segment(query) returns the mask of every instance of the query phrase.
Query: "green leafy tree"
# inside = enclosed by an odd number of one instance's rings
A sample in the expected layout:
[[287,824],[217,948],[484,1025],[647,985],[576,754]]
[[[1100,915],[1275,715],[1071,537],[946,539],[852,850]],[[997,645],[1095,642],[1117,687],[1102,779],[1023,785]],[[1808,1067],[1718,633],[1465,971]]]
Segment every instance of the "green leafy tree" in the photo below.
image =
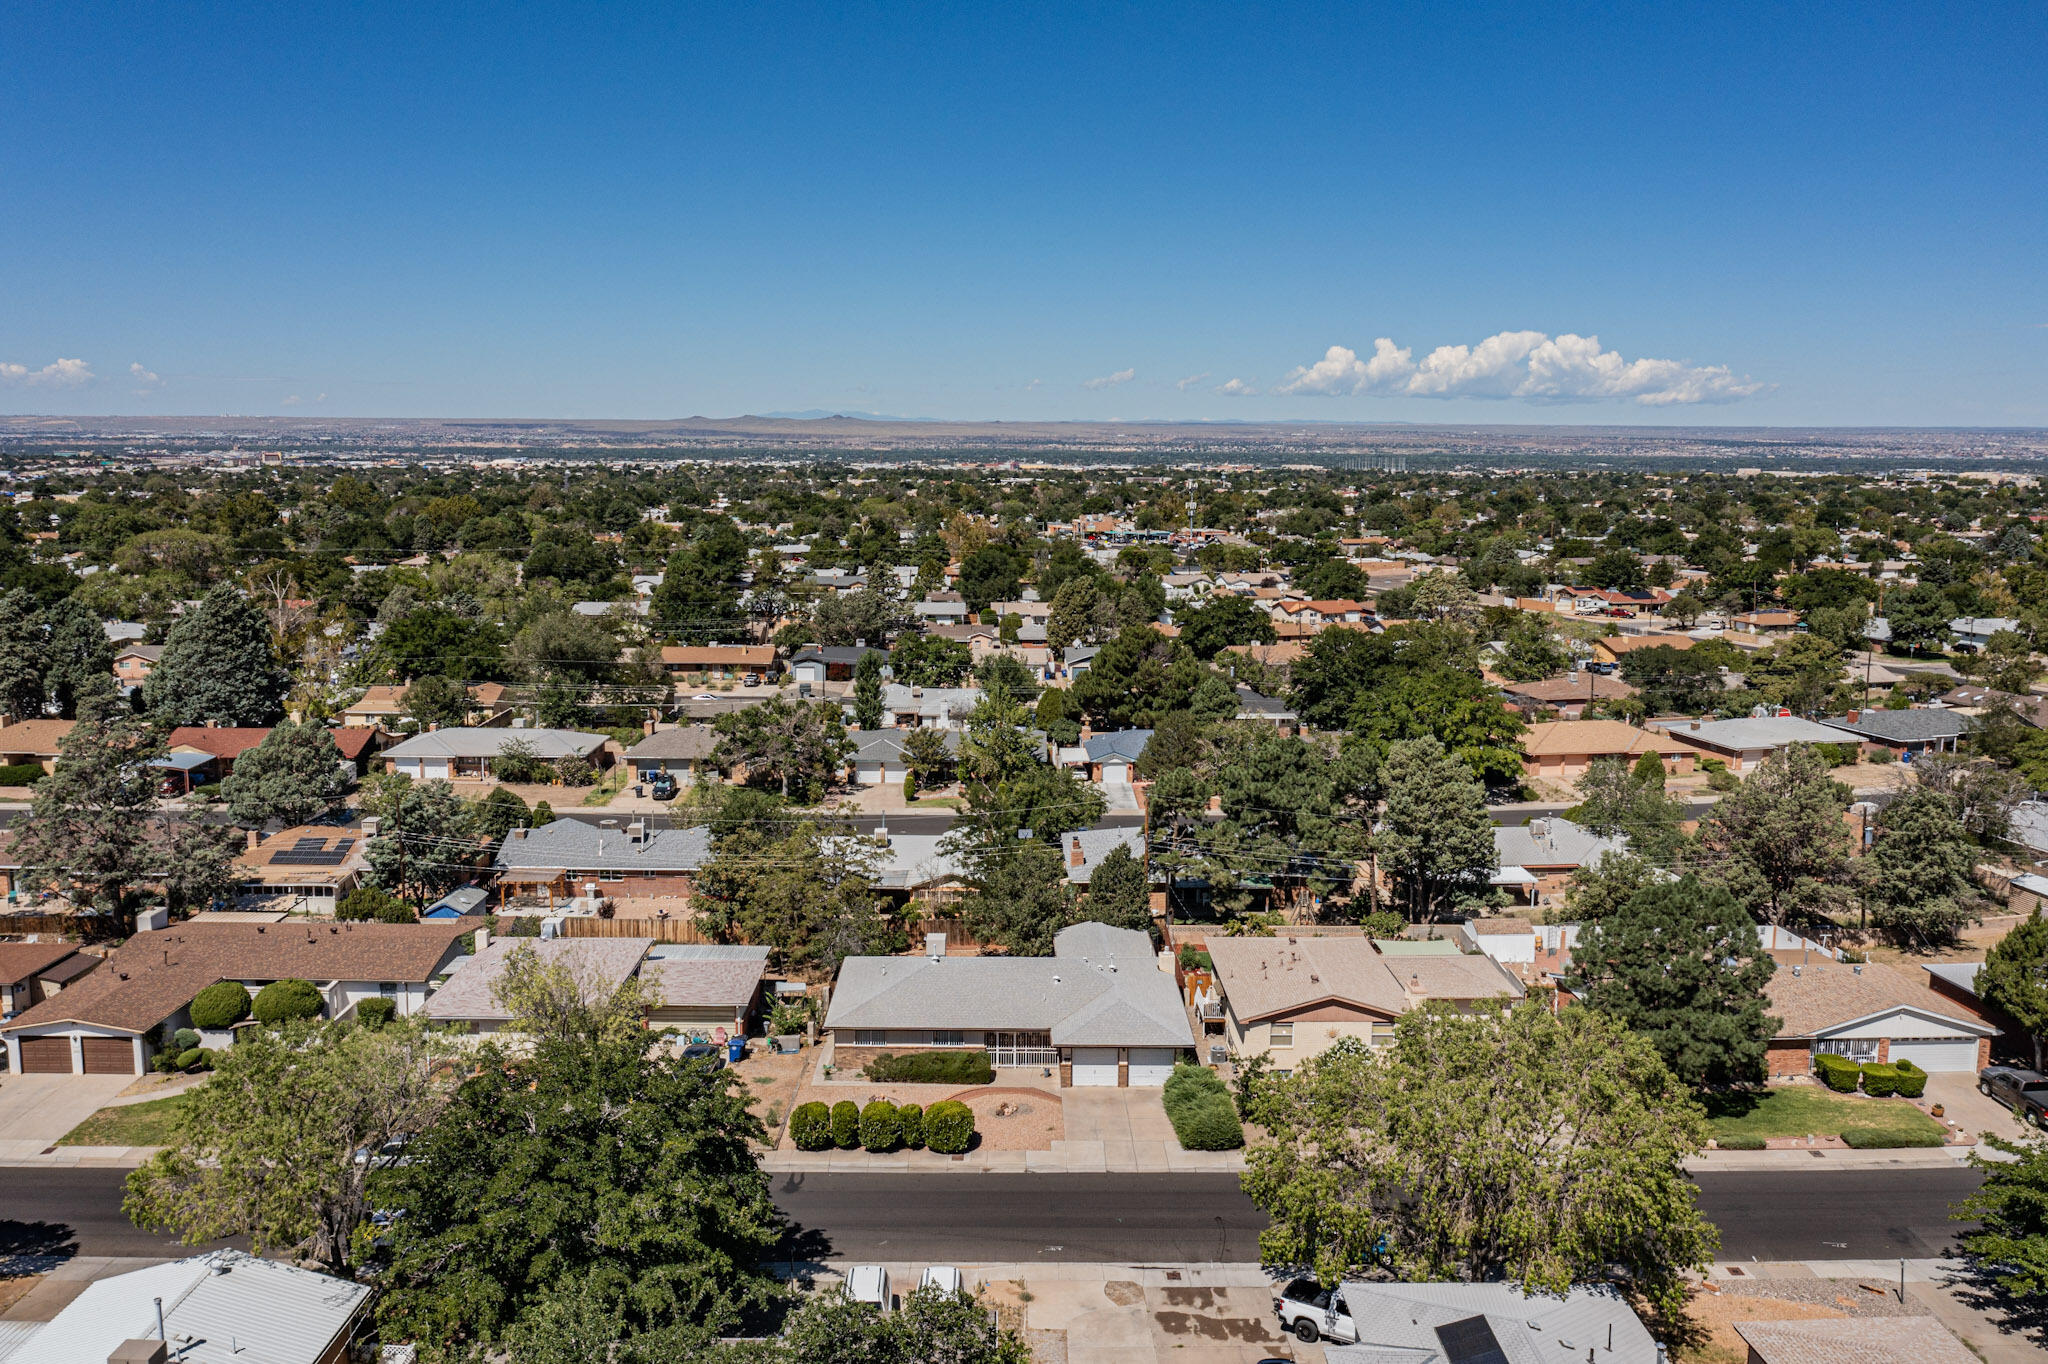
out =
[[973,666],[974,684],[999,701],[1030,704],[1038,694],[1037,680],[1031,668],[1016,657],[1006,654],[989,654]]
[[1149,931],[1152,919],[1149,881],[1144,863],[1121,843],[1105,854],[1093,871],[1085,894],[1076,913],[1076,920],[1099,922],[1117,927]]
[[1379,774],[1385,795],[1383,826],[1375,841],[1379,864],[1397,880],[1411,918],[1425,918],[1444,908],[1482,899],[1498,862],[1484,790],[1462,758],[1447,752],[1434,737],[1399,741],[1390,747]]
[[1674,1077],[1693,1088],[1763,1082],[1766,1052],[1779,1021],[1768,1016],[1764,988],[1776,968],[1772,957],[1760,950],[1753,920],[1726,890],[1689,877],[1643,889],[1618,909],[1586,925],[1572,953],[1573,973],[1567,985],[1585,1004],[1653,1043]]
[[1020,1335],[999,1325],[991,1309],[965,1291],[949,1293],[934,1287],[920,1287],[904,1295],[899,1311],[885,1314],[849,1298],[842,1289],[812,1296],[789,1318],[785,1331],[764,1364],[935,1364],[1031,1364],[1032,1351]]
[[969,610],[978,614],[986,612],[993,602],[1015,600],[1020,590],[1021,577],[1029,565],[1025,557],[1005,544],[990,542],[966,555],[961,561],[958,588]]
[[468,687],[450,677],[434,674],[421,677],[409,685],[404,694],[404,704],[415,724],[422,730],[438,727],[460,727],[465,725],[472,708],[472,700]]
[[870,587],[854,591],[837,593],[823,597],[813,612],[810,631],[817,644],[832,647],[845,647],[863,643],[877,649],[886,648],[889,641],[902,626],[901,609],[893,598]]
[[0,711],[15,720],[38,718],[43,714],[45,701],[44,663],[44,631],[32,595],[17,587],[0,595]]
[[1205,759],[1210,751],[1201,723],[1185,712],[1175,712],[1161,717],[1137,762],[1137,771],[1141,777],[1155,780],[1170,770],[1194,768]]
[[145,764],[162,749],[145,723],[110,696],[94,701],[60,743],[56,771],[36,785],[29,819],[15,831],[12,854],[37,877],[60,884],[78,899],[116,915],[124,908],[130,888],[159,868],[152,831],[158,803],[156,771]]
[[1631,854],[1611,854],[1596,863],[1575,868],[1568,880],[1565,893],[1565,920],[1571,922],[1582,922],[1600,919],[1617,912],[1639,892],[1662,883],[1663,870],[1640,856]]
[[527,804],[519,795],[503,786],[497,786],[484,796],[476,805],[476,831],[480,836],[500,843],[512,830],[530,827],[532,820],[532,814]]
[[2017,1143],[1989,1134],[1985,1141],[1997,1157],[1975,1151],[1969,1160],[1984,1176],[1983,1184],[1954,1208],[1954,1218],[1978,1222],[1978,1228],[1959,1236],[1964,1250],[2006,1294],[2030,1307],[2048,1299],[2048,1147],[2036,1142]]
[[1228,646],[1258,643],[1273,643],[1277,636],[1271,617],[1249,598],[1233,595],[1213,597],[1203,605],[1179,615],[1180,638],[1199,659],[1209,661]]
[[1298,1066],[1288,1079],[1263,1076],[1247,1098],[1247,1116],[1269,1134],[1248,1152],[1243,1188],[1272,1220],[1259,1242],[1268,1265],[1310,1265],[1321,1282],[1336,1283],[1369,1269],[1387,1269],[1400,1279],[1517,1281],[1526,1291],[1560,1293],[1624,1267],[1632,1283],[1664,1309],[1684,1302],[1687,1274],[1708,1264],[1719,1238],[1699,1210],[1682,1162],[1705,1144],[1706,1117],[1664,1065],[1654,1046],[1593,1009],[1568,1008],[1559,1014],[1533,1002],[1510,1010],[1464,1013],[1437,1005],[1401,1017],[1392,1049],[1375,1050],[1349,1038]]
[[316,723],[295,724],[287,720],[274,727],[261,743],[241,756],[223,786],[231,814],[238,823],[254,828],[275,817],[288,827],[303,824],[342,803],[352,783],[329,729]]
[[1357,747],[1333,757],[1324,745],[1250,726],[1221,732],[1208,765],[1222,809],[1221,820],[1175,821],[1171,831],[1161,830],[1175,868],[1187,868],[1210,884],[1217,906],[1235,913],[1251,909],[1260,898],[1297,921],[1313,920],[1332,897],[1348,897],[1369,850],[1367,796],[1371,784],[1368,757]]
[[1757,770],[1718,803],[1699,827],[1697,861],[1702,879],[1727,887],[1757,919],[1780,926],[1794,913],[1819,913],[1843,903],[1842,881],[1849,857],[1849,835],[1841,817],[1850,800],[1847,788],[1829,778],[1827,764],[1809,745],[1794,745],[1770,754]]
[[1101,596],[1092,575],[1074,576],[1061,583],[1053,596],[1047,622],[1047,644],[1055,651],[1063,652],[1072,645],[1091,636],[1097,625]]
[[1986,1004],[2004,1014],[2024,1029],[2033,1049],[2036,1071],[2043,1067],[2043,1039],[2048,1036],[2048,920],[2037,914],[2023,920],[1987,952],[1985,964],[1976,977],[1975,989]]
[[1885,616],[1890,629],[1890,648],[1912,654],[1943,651],[1952,637],[1949,621],[1957,614],[1954,604],[1940,588],[1927,581],[1890,596],[1886,604]]
[[[408,1163],[389,1171],[388,1204],[408,1210],[392,1230],[379,1317],[384,1332],[443,1351],[482,1349],[528,1360],[566,1329],[587,1330],[648,1360],[684,1357],[682,1347],[702,1349],[780,1296],[761,1266],[780,1238],[781,1222],[750,1144],[765,1136],[734,1073],[651,1048],[636,1018],[629,1028],[605,998],[587,1012],[515,1017],[520,1047],[486,1039],[443,1115],[409,1144]],[[555,983],[544,990],[553,1007],[584,997]]]
[[1717,662],[1696,648],[1683,650],[1667,644],[1632,650],[1623,655],[1619,668],[1624,679],[1637,688],[1647,709],[1655,713],[1703,714],[1712,712],[1720,703],[1725,690]]
[[454,1052],[454,1042],[405,1019],[374,1030],[343,1024],[294,1024],[281,1031],[248,1030],[234,1047],[217,1053],[209,1082],[190,1093],[176,1143],[129,1175],[124,1210],[141,1227],[175,1230],[187,1245],[246,1235],[257,1254],[303,1254],[331,1272],[343,1273],[356,1261],[370,1213],[371,1165],[353,1158],[361,1150],[375,1151],[396,1137],[431,1131],[446,1101],[445,1062]]
[[1874,845],[1856,864],[1855,875],[1875,926],[1914,946],[1951,942],[1963,925],[1979,918],[1987,902],[1973,876],[1978,854],[1969,839],[1953,797],[1941,792],[1918,786],[1901,794],[1878,814]]
[[713,758],[721,767],[745,767],[748,782],[776,786],[785,800],[795,796],[808,801],[817,799],[824,787],[837,777],[854,748],[844,729],[842,710],[834,703],[780,698],[720,715],[713,723],[717,738]]
[[670,558],[651,600],[651,628],[658,634],[689,644],[705,644],[740,637],[748,620],[741,602],[740,579],[747,558],[745,539],[728,517],[714,518],[699,539]]
[[970,853],[972,891],[961,904],[962,914],[979,939],[1020,955],[1039,956],[1050,954],[1055,935],[1074,920],[1074,896],[1066,878],[1064,857],[1057,846],[1035,838],[1007,846],[979,844]]
[[1512,681],[1525,682],[1548,678],[1563,672],[1570,664],[1570,655],[1538,616],[1518,610],[1510,613],[1499,635],[1500,647],[1497,666],[1500,673]]
[[291,679],[273,656],[269,626],[246,598],[224,583],[211,590],[197,609],[180,618],[168,634],[161,659],[142,685],[143,702],[161,725],[269,726],[279,720]]
[[339,921],[367,921],[397,923],[416,923],[416,916],[410,907],[384,890],[368,886],[360,886],[339,900],[333,915]]
[[1149,726],[1171,711],[1186,709],[1207,671],[1182,642],[1168,639],[1150,627],[1124,628],[1104,645],[1086,670],[1070,687],[1071,699],[1099,730],[1113,730]]
[[853,694],[856,724],[862,731],[875,731],[882,727],[884,704],[883,655],[877,651],[863,654],[855,666]]
[[1656,752],[1646,752],[1632,767],[1618,757],[1595,760],[1579,783],[1581,802],[1566,812],[1566,817],[1600,837],[1627,836],[1632,852],[1663,866],[1671,861],[1684,837],[1682,826],[1686,816],[1684,805],[1667,794],[1664,768]]
[[714,834],[712,856],[698,877],[696,914],[700,923],[718,939],[769,946],[785,968],[832,973],[847,956],[870,954],[888,946],[878,882],[878,850],[861,838],[827,835],[811,823],[786,824],[759,820],[732,823]]
[[927,687],[951,687],[959,684],[972,668],[972,653],[965,644],[939,635],[911,634],[900,638],[890,656],[890,665],[896,681],[906,686]]
[[39,654],[49,701],[64,718],[76,718],[83,699],[109,691],[114,650],[97,613],[75,598],[69,598],[50,609],[46,617],[47,634]]
[[174,822],[160,818],[153,822],[153,877],[162,884],[168,907],[178,914],[209,908],[232,898],[240,879],[233,860],[243,842],[234,829],[196,822]]
[[1774,705],[1785,706],[1800,714],[1811,714],[1830,709],[1843,677],[1842,650],[1827,640],[1808,634],[1791,636],[1764,649],[1751,660],[1745,670],[1746,684]]
[[482,865],[483,850],[478,839],[474,807],[456,795],[450,782],[440,780],[410,781],[395,793],[382,813],[379,834],[366,843],[367,883],[394,893],[419,909],[476,877]]
[[1062,687],[1049,687],[1039,696],[1034,717],[1036,725],[1055,744],[1070,746],[1079,742],[1082,713],[1074,702],[1069,689]]
[[507,678],[512,672],[506,656],[504,631],[491,621],[467,616],[442,607],[414,609],[388,624],[373,653],[378,667],[391,681],[400,682],[437,676],[464,682]]
[[1981,652],[1972,659],[1974,673],[1986,686],[1999,690],[2023,695],[2028,693],[2041,669],[2025,636],[2016,631],[2002,630],[1992,634]]
[[928,788],[944,784],[950,778],[954,764],[953,753],[947,742],[948,731],[921,728],[908,731],[903,735],[903,748],[906,765],[920,787]]

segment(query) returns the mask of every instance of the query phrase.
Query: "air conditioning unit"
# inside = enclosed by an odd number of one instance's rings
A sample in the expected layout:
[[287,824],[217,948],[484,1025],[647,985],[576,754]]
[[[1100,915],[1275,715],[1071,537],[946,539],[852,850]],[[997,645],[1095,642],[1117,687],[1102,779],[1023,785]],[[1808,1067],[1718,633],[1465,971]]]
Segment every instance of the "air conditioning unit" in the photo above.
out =
[[1229,1060],[1229,1053],[1227,1045],[1221,1044],[1212,1044],[1209,1048],[1209,1064],[1214,1065],[1226,1064]]

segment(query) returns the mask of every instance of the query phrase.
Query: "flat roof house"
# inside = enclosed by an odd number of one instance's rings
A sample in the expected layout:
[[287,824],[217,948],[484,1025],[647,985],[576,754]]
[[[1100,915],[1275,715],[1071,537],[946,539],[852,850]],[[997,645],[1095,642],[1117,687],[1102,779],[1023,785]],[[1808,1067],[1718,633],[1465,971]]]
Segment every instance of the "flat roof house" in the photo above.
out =
[[660,650],[659,660],[664,671],[671,675],[700,675],[730,680],[748,677],[764,680],[775,676],[780,667],[773,645],[711,645],[707,646],[667,646]]
[[640,898],[675,898],[686,902],[693,893],[694,875],[710,857],[710,830],[703,826],[680,829],[650,827],[645,819],[636,819],[622,827],[606,827],[564,818],[538,828],[512,831],[502,842],[494,860],[502,906],[511,895],[545,895],[548,904],[592,893]]
[[1770,1015],[1782,1021],[1769,1047],[1767,1067],[1772,1078],[1810,1075],[1816,1054],[1839,1054],[1859,1063],[1909,1060],[1928,1072],[1975,1072],[1990,1063],[1990,1043],[2000,1030],[1975,1007],[1949,994],[1937,993],[1924,971],[1878,963],[1849,964],[1818,960],[1781,965],[1766,986]]
[[1429,1001],[1444,1000],[1463,1005],[1483,1000],[1522,998],[1523,985],[1488,956],[1458,954],[1385,957],[1369,938],[1303,936],[1265,938],[1213,937],[1208,940],[1221,1005],[1223,1041],[1232,1056],[1268,1055],[1283,1073],[1325,1050],[1341,1037],[1353,1037],[1375,1047],[1391,1045],[1398,1016]]
[[493,780],[489,764],[512,744],[524,742],[543,760],[551,762],[574,755],[601,766],[608,735],[560,729],[534,728],[461,727],[439,729],[415,735],[385,750],[385,757],[392,770],[416,779]]
[[997,1067],[1059,1067],[1062,1086],[1161,1086],[1194,1039],[1172,976],[1161,969],[1148,934],[1084,922],[1060,931],[1052,957],[946,957],[942,951],[921,956],[848,958],[842,965],[824,1026],[840,1069],[857,1070],[878,1053],[985,1047]]
[[304,979],[319,987],[328,1017],[346,1017],[363,998],[392,998],[400,1014],[413,1014],[425,1003],[432,982],[458,953],[457,940],[467,929],[460,920],[441,923],[192,923],[130,937],[99,969],[0,1026],[16,1073],[141,1074],[168,1030],[189,1026],[188,1005],[203,988],[222,980],[238,981],[253,992],[278,979]]
[[[1664,1353],[1625,1298],[1611,1285],[1577,1286],[1561,1296],[1539,1293],[1527,1294],[1516,1283],[1345,1282],[1338,1294],[1354,1328],[1358,1344],[1327,1346],[1330,1364],[1384,1364],[1396,1360],[1422,1364],[1535,1364],[1546,1360],[1566,1364],[1595,1351],[1600,1364],[1663,1364]],[[1844,1364],[1850,1359],[1830,1355]]]
[[300,825],[260,839],[252,829],[249,848],[234,859],[240,897],[284,901],[275,907],[331,915],[339,899],[359,887],[367,864],[367,838],[374,829],[359,831],[335,825]]
[[1760,766],[1771,754],[1795,744],[1842,743],[1849,741],[1840,731],[1796,717],[1769,716],[1712,721],[1695,720],[1667,725],[1666,733],[1708,756],[1724,760],[1732,772],[1745,776]]

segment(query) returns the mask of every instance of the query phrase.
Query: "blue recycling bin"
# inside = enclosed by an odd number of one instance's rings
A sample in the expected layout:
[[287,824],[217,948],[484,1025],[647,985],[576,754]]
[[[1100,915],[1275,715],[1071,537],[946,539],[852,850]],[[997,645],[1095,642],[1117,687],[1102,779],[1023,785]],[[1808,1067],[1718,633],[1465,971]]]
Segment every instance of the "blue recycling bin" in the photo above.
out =
[[734,1036],[727,1042],[728,1052],[728,1062],[734,1064],[741,1062],[745,1059],[747,1046],[746,1039],[740,1036]]

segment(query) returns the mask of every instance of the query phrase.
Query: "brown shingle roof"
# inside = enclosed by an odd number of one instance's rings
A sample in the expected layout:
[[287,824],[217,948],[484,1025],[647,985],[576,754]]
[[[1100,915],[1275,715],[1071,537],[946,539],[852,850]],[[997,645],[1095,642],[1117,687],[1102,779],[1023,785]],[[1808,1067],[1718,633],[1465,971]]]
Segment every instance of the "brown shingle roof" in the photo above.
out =
[[754,646],[666,646],[661,651],[661,661],[666,667],[714,666],[772,666],[775,660],[775,652],[772,645]]
[[1508,697],[1545,705],[1593,699],[1617,699],[1635,695],[1638,689],[1618,677],[1588,671],[1581,674],[1561,676],[1530,682],[1509,682],[1502,684],[1502,690]]
[[272,731],[266,727],[226,727],[180,726],[171,730],[166,739],[166,747],[173,751],[183,748],[196,750],[231,761],[259,745]]
[[1622,635],[1602,637],[1597,644],[1617,656],[1631,651],[1666,646],[1682,651],[1690,649],[1697,641],[1687,635],[1677,634],[1645,634],[1636,636]]
[[76,951],[75,944],[61,943],[0,943],[0,983],[12,985],[41,974]]
[[1750,1347],[1751,1357],[1765,1364],[1976,1364],[1977,1357],[1933,1317],[1873,1317],[1737,1322],[1733,1327]]
[[129,1032],[143,1032],[163,1022],[208,985],[220,980],[267,981],[282,979],[427,982],[470,924],[453,920],[413,924],[196,924],[135,935],[91,975],[0,1026],[0,1032],[67,1022],[88,1023]]
[[374,685],[367,688],[362,697],[345,709],[349,711],[383,713],[402,715],[407,711],[403,700],[409,687],[399,685]]
[[1521,986],[1485,956],[1404,957],[1389,961],[1366,938],[1302,936],[1295,938],[1211,938],[1207,944],[1219,984],[1239,1021],[1253,1021],[1327,1000],[1339,1000],[1393,1017],[1425,999],[1469,1000],[1520,996]]
[[351,762],[358,762],[382,736],[383,731],[375,727],[351,726],[341,726],[329,731],[343,758]]
[[1644,730],[1614,720],[1545,721],[1530,725],[1523,739],[1524,752],[1530,757],[1577,755],[1634,757],[1648,751],[1683,754],[1690,751],[1687,745],[1667,735]]
[[1847,963],[1815,961],[1802,965],[1796,976],[1791,966],[1781,965],[1766,986],[1770,1014],[1782,1020],[1778,1036],[1788,1038],[1811,1037],[1855,1020],[1907,1006],[1952,1021],[1960,1027],[1992,1033],[1997,1030],[1974,1009],[1950,996],[1935,993],[1924,972],[1880,963],[1865,963],[1859,969]]
[[0,729],[0,753],[23,753],[54,758],[58,753],[61,742],[75,726],[76,720],[52,719],[33,719],[20,721]]

